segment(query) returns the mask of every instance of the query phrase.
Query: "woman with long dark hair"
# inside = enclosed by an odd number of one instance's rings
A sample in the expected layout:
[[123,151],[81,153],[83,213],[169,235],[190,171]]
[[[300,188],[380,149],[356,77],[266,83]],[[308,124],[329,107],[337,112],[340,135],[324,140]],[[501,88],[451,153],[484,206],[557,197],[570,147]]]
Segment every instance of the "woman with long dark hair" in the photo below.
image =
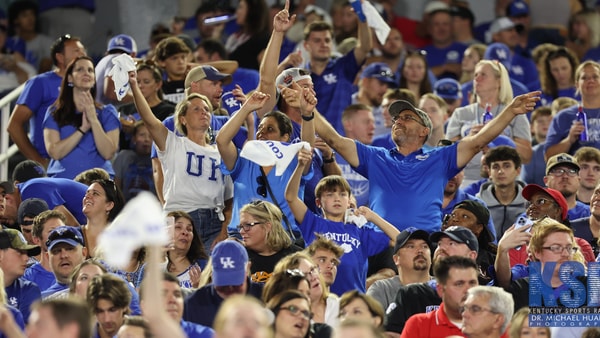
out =
[[114,172],[110,161],[118,150],[120,124],[117,115],[116,109],[111,105],[102,106],[95,101],[96,87],[95,71],[92,59],[86,56],[81,56],[73,60],[67,68],[61,86],[59,96],[55,103],[49,107],[43,122],[45,147],[51,159],[47,172],[48,176],[54,177],[73,178],[81,172],[96,167],[103,168],[113,176]]

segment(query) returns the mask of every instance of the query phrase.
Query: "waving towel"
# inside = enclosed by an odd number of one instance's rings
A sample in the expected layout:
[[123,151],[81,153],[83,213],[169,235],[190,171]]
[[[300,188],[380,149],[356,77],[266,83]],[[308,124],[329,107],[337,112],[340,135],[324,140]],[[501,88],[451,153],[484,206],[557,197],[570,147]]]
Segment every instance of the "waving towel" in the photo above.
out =
[[108,228],[99,235],[99,246],[103,251],[105,260],[111,265],[122,269],[126,267],[133,253],[136,249],[148,244],[159,245],[165,245],[169,243],[169,238],[166,225],[165,217],[163,216],[162,207],[154,195],[148,192],[142,192],[133,199],[129,201],[121,212]]
[[108,74],[112,79],[114,83],[114,90],[118,100],[121,101],[122,99],[130,89],[129,80],[129,71],[136,71],[135,63],[129,54],[121,54],[113,59],[112,61],[114,65]]
[[265,141],[256,140],[252,141],[248,141],[244,146],[240,154],[240,156],[258,164],[261,166],[270,166],[275,165],[276,169],[275,174],[280,177],[289,165],[300,149],[304,148],[310,150],[310,146],[308,142],[301,142],[292,144],[276,141]]

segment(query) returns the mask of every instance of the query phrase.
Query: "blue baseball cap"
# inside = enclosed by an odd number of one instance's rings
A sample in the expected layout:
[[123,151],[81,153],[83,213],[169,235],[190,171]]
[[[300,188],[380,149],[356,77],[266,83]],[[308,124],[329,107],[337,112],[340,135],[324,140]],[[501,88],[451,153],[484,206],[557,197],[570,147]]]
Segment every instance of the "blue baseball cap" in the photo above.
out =
[[450,100],[462,99],[462,91],[460,83],[456,80],[451,78],[444,78],[437,80],[434,84],[434,94],[444,99],[452,99]]
[[499,135],[498,137],[493,140],[487,145],[489,149],[495,148],[501,146],[508,146],[516,149],[516,145],[514,141],[510,138],[504,135]]
[[214,286],[235,286],[242,285],[247,277],[247,273],[246,268],[249,258],[245,247],[235,240],[224,240],[216,245],[212,251],[211,255],[213,271],[212,278]]
[[397,87],[396,80],[394,74],[388,65],[384,63],[380,62],[374,62],[365,67],[361,74],[361,78],[375,78],[393,87]]
[[120,50],[129,54],[133,53],[137,53],[137,45],[135,41],[131,36],[124,34],[120,34],[111,38],[108,44],[107,48],[107,52],[115,50]]
[[68,226],[61,226],[54,229],[49,233],[48,238],[46,245],[50,252],[54,246],[60,243],[66,243],[74,247],[78,245],[85,246],[83,236],[78,227]]
[[510,65],[512,61],[512,55],[508,46],[500,42],[496,42],[488,46],[483,55],[483,60],[498,60],[507,70],[510,69]]
[[528,16],[529,14],[529,7],[527,3],[523,1],[517,0],[515,0],[508,6],[506,11],[507,17],[519,17]]

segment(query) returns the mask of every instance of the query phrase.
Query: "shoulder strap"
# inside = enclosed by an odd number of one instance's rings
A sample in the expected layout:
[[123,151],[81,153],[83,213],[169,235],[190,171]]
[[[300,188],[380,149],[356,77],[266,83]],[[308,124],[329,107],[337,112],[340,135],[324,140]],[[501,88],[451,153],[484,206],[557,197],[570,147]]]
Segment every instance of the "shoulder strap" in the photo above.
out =
[[282,213],[282,217],[285,224],[292,240],[294,243],[296,240],[296,238],[294,234],[290,223],[287,217],[281,208],[276,198],[273,193],[266,175],[262,166],[259,166],[269,195],[274,203],[280,210]]

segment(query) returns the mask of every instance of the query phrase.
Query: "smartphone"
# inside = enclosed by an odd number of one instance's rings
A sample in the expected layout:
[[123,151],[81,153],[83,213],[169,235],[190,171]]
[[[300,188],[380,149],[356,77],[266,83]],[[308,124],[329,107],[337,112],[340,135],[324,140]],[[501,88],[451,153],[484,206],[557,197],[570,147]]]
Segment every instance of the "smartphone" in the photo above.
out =
[[[531,226],[533,225],[533,221],[528,217],[523,215],[516,220],[515,225],[515,230],[519,229],[523,227],[528,227],[530,228],[526,230],[526,232],[530,232],[531,230]],[[519,250],[522,248],[522,247],[523,246],[519,246],[514,249]]]

